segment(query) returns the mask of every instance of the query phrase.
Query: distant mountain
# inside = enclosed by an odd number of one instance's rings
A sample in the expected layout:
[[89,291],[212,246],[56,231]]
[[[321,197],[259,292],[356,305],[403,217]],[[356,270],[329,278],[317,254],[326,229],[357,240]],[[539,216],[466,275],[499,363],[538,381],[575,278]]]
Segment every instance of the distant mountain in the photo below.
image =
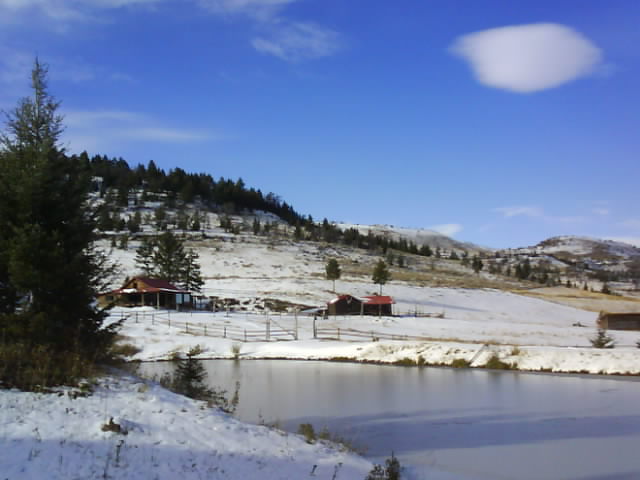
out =
[[615,261],[628,260],[636,257],[640,257],[640,249],[632,245],[620,242],[587,237],[571,236],[559,236],[550,238],[539,243],[536,247],[540,249],[545,253],[552,254],[557,257],[580,258],[587,257],[597,261]]

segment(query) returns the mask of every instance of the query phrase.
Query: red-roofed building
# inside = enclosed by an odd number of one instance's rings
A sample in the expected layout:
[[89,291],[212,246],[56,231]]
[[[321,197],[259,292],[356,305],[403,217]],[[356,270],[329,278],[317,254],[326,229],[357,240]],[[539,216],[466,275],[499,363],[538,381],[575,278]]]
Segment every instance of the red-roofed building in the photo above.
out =
[[331,315],[382,315],[389,316],[393,315],[392,306],[395,302],[391,296],[367,296],[360,298],[350,295],[340,295],[327,303],[327,313]]
[[145,277],[136,277],[126,280],[121,288],[98,295],[98,303],[103,306],[111,305],[126,306],[152,306],[158,308],[174,309],[186,307],[191,307],[192,303],[191,293],[174,285],[167,281],[161,279]]

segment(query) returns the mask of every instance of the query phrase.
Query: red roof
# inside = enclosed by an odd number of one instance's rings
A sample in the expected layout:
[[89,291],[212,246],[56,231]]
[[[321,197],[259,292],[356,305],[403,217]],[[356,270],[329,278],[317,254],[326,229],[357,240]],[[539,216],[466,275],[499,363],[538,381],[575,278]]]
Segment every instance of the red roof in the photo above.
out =
[[371,296],[367,296],[360,298],[349,295],[340,295],[327,303],[333,304],[341,300],[345,300],[350,301],[350,298],[368,305],[387,305],[396,304],[392,297],[388,296],[377,296],[379,295]]
[[363,303],[370,305],[388,305],[395,304],[395,302],[392,297],[388,296],[381,296],[375,295],[377,296],[367,296],[363,298],[365,298],[365,302]]

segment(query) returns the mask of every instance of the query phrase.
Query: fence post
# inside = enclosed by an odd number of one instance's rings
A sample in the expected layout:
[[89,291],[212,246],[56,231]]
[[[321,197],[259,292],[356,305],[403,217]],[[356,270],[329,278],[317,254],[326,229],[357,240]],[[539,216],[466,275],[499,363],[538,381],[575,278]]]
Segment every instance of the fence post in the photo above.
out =
[[244,329],[244,342],[247,342],[247,336],[246,329]]
[[340,329],[338,326],[337,331],[337,339],[340,340]]
[[135,317],[135,323],[138,323],[138,312],[136,312]]
[[316,318],[314,315],[313,324],[313,338],[316,339],[317,339],[316,319]]
[[208,325],[204,324],[204,335],[206,338],[207,334],[207,326]]
[[295,337],[294,335],[295,340],[298,340],[298,311],[296,308],[295,313]]
[[270,318],[267,318],[266,329],[266,340],[269,341],[270,341]]
[[171,321],[169,316],[168,318],[168,326],[170,329],[171,325]]
[[228,337],[227,336],[226,331],[226,326],[224,326],[223,337],[224,338]]

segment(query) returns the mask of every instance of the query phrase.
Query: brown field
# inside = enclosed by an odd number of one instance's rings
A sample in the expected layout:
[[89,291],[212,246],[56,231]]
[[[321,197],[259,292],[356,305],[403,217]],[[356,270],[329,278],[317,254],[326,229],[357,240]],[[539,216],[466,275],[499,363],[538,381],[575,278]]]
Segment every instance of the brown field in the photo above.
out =
[[640,312],[640,299],[626,296],[606,295],[605,294],[563,287],[547,287],[527,290],[512,290],[513,293],[529,296],[589,311],[598,312],[603,311],[620,313],[625,312]]

